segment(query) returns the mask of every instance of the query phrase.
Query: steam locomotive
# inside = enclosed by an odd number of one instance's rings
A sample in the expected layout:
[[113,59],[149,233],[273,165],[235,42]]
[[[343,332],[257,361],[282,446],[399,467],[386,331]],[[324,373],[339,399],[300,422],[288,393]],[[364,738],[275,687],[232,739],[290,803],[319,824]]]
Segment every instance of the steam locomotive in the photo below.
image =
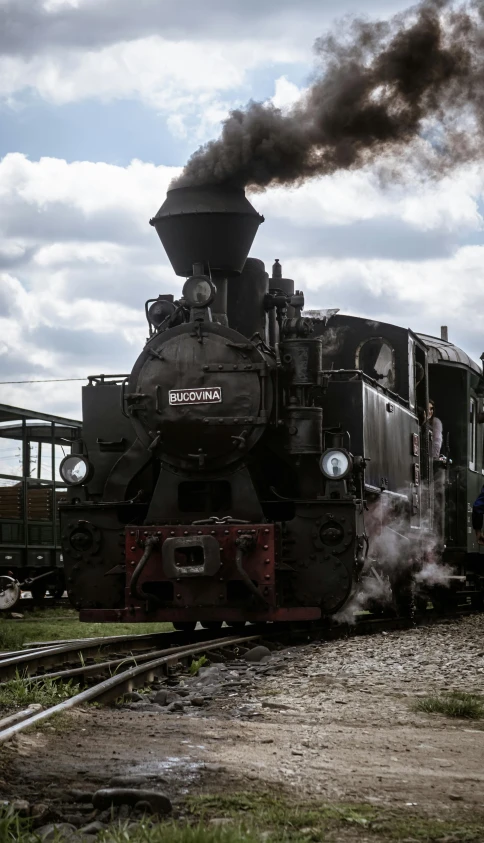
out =
[[[427,337],[393,325],[327,311],[304,311],[304,297],[276,259],[270,278],[262,261],[247,256],[262,219],[239,188],[213,186],[172,188],[152,223],[176,274],[186,279],[180,300],[166,293],[145,303],[150,335],[130,375],[92,376],[83,390],[83,435],[60,468],[69,489],[68,502],[61,506],[61,537],[68,593],[85,621],[172,621],[176,627],[238,625],[250,621],[314,621],[341,612],[367,577],[388,583],[394,602],[404,602],[427,564],[446,564],[432,594],[455,601],[482,600],[481,554],[470,527],[470,507],[482,484],[483,454],[478,422],[484,392],[481,368],[445,339]],[[427,407],[430,389],[445,430],[444,459],[433,460],[431,427],[418,418],[418,406]],[[421,588],[429,587],[430,577],[420,576]]]

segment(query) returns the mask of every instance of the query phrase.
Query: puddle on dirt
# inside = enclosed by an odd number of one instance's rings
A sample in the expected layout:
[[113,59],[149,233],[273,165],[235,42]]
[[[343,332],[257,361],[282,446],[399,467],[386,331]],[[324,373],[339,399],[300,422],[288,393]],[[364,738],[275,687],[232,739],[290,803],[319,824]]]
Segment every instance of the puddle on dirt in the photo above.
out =
[[[143,762],[132,767],[128,771],[130,775],[141,775],[154,778],[158,777],[171,781],[179,779],[183,779],[184,784],[191,784],[198,776],[204,767],[204,761],[195,761],[187,756],[170,756],[163,759],[149,760]],[[188,792],[188,788],[183,788],[182,793]]]

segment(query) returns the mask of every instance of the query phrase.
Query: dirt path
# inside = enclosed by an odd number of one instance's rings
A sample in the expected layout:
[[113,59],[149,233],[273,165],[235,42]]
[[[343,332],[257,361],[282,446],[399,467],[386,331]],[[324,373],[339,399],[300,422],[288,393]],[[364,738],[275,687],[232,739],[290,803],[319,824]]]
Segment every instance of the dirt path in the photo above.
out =
[[96,789],[115,775],[143,775],[157,782],[178,803],[186,794],[255,791],[281,792],[297,799],[363,803],[417,812],[442,819],[459,816],[467,820],[481,816],[484,775],[484,721],[449,720],[438,715],[415,713],[412,706],[418,697],[433,692],[460,690],[482,693],[484,673],[484,617],[476,616],[448,624],[331,643],[320,643],[273,654],[265,664],[211,667],[201,679],[183,679],[181,688],[210,698],[205,706],[188,705],[181,711],[170,711],[154,703],[141,702],[119,709],[93,709],[71,714],[67,731],[55,729],[21,737],[8,750],[8,782],[4,767],[2,793],[35,801],[56,800],[60,803],[67,788]]

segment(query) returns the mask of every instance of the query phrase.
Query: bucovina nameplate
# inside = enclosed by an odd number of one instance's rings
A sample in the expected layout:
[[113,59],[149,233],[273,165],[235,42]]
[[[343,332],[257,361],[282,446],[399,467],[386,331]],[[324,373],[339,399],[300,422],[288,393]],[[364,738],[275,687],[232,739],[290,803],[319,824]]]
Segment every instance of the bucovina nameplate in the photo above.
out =
[[190,389],[179,389],[169,390],[169,405],[187,405],[217,403],[222,403],[222,389],[219,387],[206,387],[208,388]]

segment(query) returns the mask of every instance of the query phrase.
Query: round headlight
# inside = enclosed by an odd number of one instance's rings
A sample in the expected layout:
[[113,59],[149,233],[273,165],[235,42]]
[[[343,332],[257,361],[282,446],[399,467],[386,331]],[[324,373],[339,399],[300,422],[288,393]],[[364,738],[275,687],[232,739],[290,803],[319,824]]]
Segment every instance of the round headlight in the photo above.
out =
[[341,449],[330,449],[323,453],[320,463],[321,471],[326,478],[331,479],[341,479],[347,476],[351,469],[352,465],[350,455],[345,451]]
[[216,293],[216,288],[212,281],[207,276],[201,275],[195,275],[187,279],[183,288],[183,296],[190,307],[207,307],[213,300]]
[[91,467],[88,461],[84,456],[72,454],[65,457],[62,461],[59,467],[59,472],[64,482],[70,485],[80,485],[86,482],[91,472]]
[[151,324],[156,327],[160,326],[165,320],[174,314],[176,307],[173,302],[162,300],[157,300],[148,308],[148,319]]

